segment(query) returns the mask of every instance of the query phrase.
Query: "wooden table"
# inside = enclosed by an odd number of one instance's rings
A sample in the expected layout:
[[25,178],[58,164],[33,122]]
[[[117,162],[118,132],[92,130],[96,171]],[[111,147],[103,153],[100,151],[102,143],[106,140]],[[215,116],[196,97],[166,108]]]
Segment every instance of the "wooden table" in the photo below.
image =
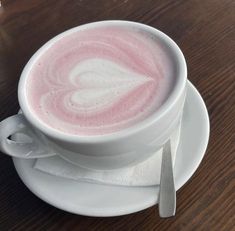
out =
[[211,135],[208,149],[202,163],[194,175],[186,185],[177,192],[177,213],[175,217],[170,219],[159,219],[156,206],[137,213],[120,217],[106,218],[95,218],[73,215],[57,209],[40,200],[27,189],[17,175],[11,159],[5,155],[0,155],[0,231],[17,230],[113,230],[188,230],[230,231],[235,230],[235,151],[234,147],[235,87],[234,65],[235,61],[235,36],[234,32],[235,18],[235,2],[231,0],[194,0],[184,1],[164,0],[160,1],[154,0],[60,0],[3,0],[0,10],[0,120],[16,113],[19,108],[17,100],[17,83],[24,65],[36,50],[48,40],[59,33],[69,28],[93,21],[112,19],[132,20],[151,25],[163,31],[175,40],[184,52],[188,66],[188,77],[201,93],[209,110],[211,125]]

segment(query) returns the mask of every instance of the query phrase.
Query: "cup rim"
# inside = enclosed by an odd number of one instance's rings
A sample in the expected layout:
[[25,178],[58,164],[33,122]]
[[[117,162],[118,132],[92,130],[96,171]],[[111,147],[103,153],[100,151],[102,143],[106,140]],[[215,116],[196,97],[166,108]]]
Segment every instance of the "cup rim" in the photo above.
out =
[[[104,21],[100,21],[89,23],[72,28],[61,33],[51,39],[38,49],[30,59],[25,66],[21,74],[18,86],[18,97],[19,103],[25,117],[33,126],[46,135],[55,139],[76,143],[92,143],[107,142],[112,141],[130,136],[150,126],[160,120],[173,106],[177,102],[179,97],[183,94],[186,85],[187,75],[187,67],[186,62],[184,56],[182,52],[178,46],[169,36],[157,29],[148,25],[136,22],[131,21],[117,20],[106,20]],[[53,128],[48,125],[39,119],[32,111],[27,103],[27,98],[26,94],[25,87],[27,81],[27,77],[34,63],[38,58],[43,53],[51,46],[57,41],[65,36],[88,27],[104,26],[105,25],[131,25],[139,27],[141,29],[149,31],[154,34],[164,42],[171,50],[174,54],[177,63],[178,71],[178,77],[175,85],[172,91],[164,103],[160,107],[157,111],[153,113],[143,120],[134,125],[115,132],[101,135],[93,135],[85,136],[73,134],[68,134]]]

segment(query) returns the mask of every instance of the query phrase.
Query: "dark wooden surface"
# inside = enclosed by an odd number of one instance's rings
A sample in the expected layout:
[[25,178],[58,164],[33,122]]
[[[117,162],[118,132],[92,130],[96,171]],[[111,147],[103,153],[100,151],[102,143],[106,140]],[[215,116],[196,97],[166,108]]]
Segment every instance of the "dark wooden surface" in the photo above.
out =
[[184,1],[164,0],[160,1],[154,0],[50,0],[3,0],[0,10],[0,120],[17,112],[19,108],[17,100],[17,83],[23,67],[34,52],[49,39],[66,29],[89,22],[107,19],[119,19],[136,21],[151,25],[161,30],[173,38],[184,52],[188,66],[189,78],[202,94],[208,108],[211,122],[211,135],[208,149],[202,163],[192,178],[177,194],[177,215],[170,219],[159,219],[156,206],[131,215],[111,218],[95,218],[73,215],[59,210],[47,204],[36,197],[26,188],[17,175],[10,158],[0,153],[0,231],[17,230],[101,230],[189,230],[231,231],[235,229],[235,150],[234,146],[235,90],[235,34],[234,30],[235,20],[235,2],[231,0],[194,0]]

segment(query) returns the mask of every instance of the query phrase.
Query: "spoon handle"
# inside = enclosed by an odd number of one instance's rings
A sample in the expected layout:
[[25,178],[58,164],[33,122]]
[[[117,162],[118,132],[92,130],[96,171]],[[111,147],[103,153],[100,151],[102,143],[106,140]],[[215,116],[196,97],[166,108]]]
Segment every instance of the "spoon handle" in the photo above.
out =
[[172,158],[171,151],[171,144],[169,139],[164,146],[163,149],[162,157],[161,172],[160,184],[159,195],[159,213],[160,217],[165,218],[170,217],[175,215],[176,207],[176,193],[174,181],[173,168]]

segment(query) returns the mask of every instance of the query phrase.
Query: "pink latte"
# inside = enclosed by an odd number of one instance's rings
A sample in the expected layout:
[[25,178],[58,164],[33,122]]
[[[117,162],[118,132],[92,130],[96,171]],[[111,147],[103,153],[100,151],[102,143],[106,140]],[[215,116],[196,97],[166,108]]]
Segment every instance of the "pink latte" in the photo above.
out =
[[158,110],[168,97],[175,81],[173,64],[170,57],[169,52],[162,42],[152,34],[136,28],[115,26],[109,27],[101,27],[84,29],[70,34],[60,39],[56,42],[38,58],[31,69],[27,84],[27,96],[29,105],[39,119],[49,126],[64,133],[86,136],[107,134],[116,132],[132,126],[142,121]]

